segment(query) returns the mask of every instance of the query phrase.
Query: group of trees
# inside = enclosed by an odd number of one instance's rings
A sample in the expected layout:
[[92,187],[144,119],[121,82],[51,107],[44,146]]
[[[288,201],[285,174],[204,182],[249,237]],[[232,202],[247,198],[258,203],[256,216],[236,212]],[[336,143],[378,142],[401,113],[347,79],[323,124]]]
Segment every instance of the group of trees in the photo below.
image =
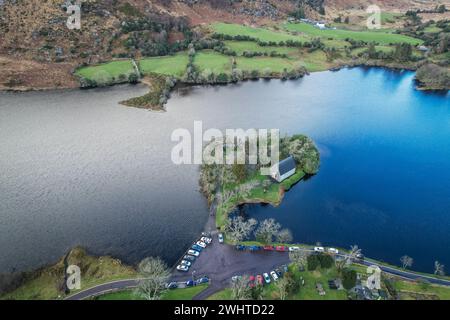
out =
[[320,154],[317,148],[314,143],[309,137],[302,135],[294,135],[294,136],[282,138],[280,144],[280,156],[282,159],[287,158],[290,154],[294,158],[297,164],[305,173],[310,174],[315,174],[318,172],[320,163]]
[[[194,37],[194,33],[190,30],[188,20],[184,17],[175,17],[163,15],[157,15],[149,14],[147,15],[129,16],[121,23],[121,33],[128,35],[125,45],[129,50],[131,56],[135,55],[136,51],[140,51],[143,56],[159,56],[171,54],[180,51],[185,50]],[[169,41],[169,33],[174,32],[183,34],[183,39],[175,41]]]
[[416,78],[422,85],[427,87],[431,89],[442,90],[442,89],[447,90],[450,88],[450,73],[448,68],[442,67],[435,64],[426,64],[422,66],[418,69],[416,74]]
[[235,217],[228,218],[224,227],[224,231],[227,233],[227,237],[232,243],[236,244],[248,239],[253,233],[256,239],[256,240],[264,244],[272,244],[275,240],[279,243],[289,243],[293,241],[293,237],[291,231],[287,229],[282,229],[281,225],[273,219],[266,219],[259,223],[254,219],[245,219],[241,216],[237,216]]

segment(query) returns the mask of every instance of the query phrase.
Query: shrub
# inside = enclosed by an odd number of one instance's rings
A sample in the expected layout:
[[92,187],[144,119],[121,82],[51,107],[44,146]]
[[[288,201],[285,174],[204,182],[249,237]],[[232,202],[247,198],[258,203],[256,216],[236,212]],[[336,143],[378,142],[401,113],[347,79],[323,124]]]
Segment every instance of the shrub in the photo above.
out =
[[317,269],[320,265],[320,263],[319,259],[317,255],[309,255],[307,258],[307,267],[309,271],[313,271]]
[[334,258],[327,254],[321,254],[317,256],[319,257],[318,258],[320,263],[321,268],[326,269],[330,269],[334,264]]

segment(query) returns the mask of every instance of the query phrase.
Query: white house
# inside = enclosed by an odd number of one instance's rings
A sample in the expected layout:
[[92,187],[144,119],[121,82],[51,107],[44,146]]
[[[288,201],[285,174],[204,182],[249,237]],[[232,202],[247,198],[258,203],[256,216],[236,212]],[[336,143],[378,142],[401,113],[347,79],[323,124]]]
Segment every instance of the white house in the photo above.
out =
[[293,157],[291,156],[271,167],[271,177],[280,183],[281,182],[290,177],[296,173],[296,163]]

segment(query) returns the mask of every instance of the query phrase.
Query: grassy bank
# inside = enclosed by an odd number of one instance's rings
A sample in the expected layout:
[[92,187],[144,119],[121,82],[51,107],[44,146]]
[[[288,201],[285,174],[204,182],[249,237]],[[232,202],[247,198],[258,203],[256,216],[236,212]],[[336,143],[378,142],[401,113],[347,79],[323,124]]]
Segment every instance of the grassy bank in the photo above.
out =
[[[97,285],[111,281],[123,279],[131,279],[137,277],[137,273],[134,268],[124,265],[118,260],[107,256],[103,257],[96,257],[88,255],[84,249],[80,248],[75,248],[68,253],[67,258],[66,265],[76,265],[80,267],[81,271],[81,290]],[[28,300],[37,300],[60,299],[65,296],[64,289],[64,282],[65,268],[64,257],[59,262],[54,265],[40,269],[29,274],[26,278],[24,283],[16,290],[1,297],[1,299]],[[76,293],[74,290],[71,294]]]

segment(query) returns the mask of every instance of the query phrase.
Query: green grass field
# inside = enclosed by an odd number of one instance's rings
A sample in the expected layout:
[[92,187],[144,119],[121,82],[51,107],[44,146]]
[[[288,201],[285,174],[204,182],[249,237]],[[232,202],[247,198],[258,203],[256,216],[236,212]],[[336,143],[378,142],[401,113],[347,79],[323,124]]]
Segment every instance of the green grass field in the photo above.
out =
[[308,41],[310,38],[303,36],[296,36],[283,32],[272,31],[267,29],[261,28],[256,28],[235,24],[219,23],[215,23],[211,25],[212,29],[215,33],[233,36],[240,35],[245,36],[249,36],[253,38],[261,40],[266,42],[273,41],[277,42],[290,40],[299,41]]
[[391,33],[384,31],[363,31],[337,30],[321,30],[309,24],[303,23],[287,23],[283,25],[285,29],[292,32],[300,32],[311,37],[318,37],[328,39],[341,40],[350,39],[368,42],[375,42],[381,44],[408,43],[414,45],[423,44],[422,40],[402,35]]
[[300,65],[294,61],[287,59],[282,58],[260,57],[247,58],[243,57],[239,57],[235,59],[237,63],[237,68],[247,71],[255,70],[264,71],[265,69],[269,69],[273,72],[280,73],[286,68],[290,70],[294,69],[296,65]]
[[87,79],[93,80],[100,84],[104,84],[118,81],[121,75],[126,82],[128,75],[135,72],[131,60],[117,60],[106,63],[94,66],[83,67],[79,69],[75,72],[76,75]]
[[195,66],[202,72],[208,70],[213,72],[216,74],[220,73],[224,73],[231,74],[231,58],[211,50],[206,50],[197,53],[195,57],[194,62]]
[[139,65],[142,73],[146,74],[151,73],[156,73],[178,77],[180,77],[184,74],[188,62],[188,58],[187,53],[183,52],[172,56],[155,57],[145,58],[139,61]]
[[[207,285],[199,285],[199,286],[181,289],[169,290],[162,296],[162,300],[192,300],[194,296],[195,296],[207,288]],[[133,290],[125,290],[123,291],[113,292],[102,295],[96,298],[98,300],[144,300],[136,294]]]
[[261,46],[254,42],[250,41],[224,41],[225,45],[229,48],[235,51],[239,55],[243,55],[244,51],[255,52],[263,52],[267,53],[276,52],[280,54],[286,54],[288,55],[298,53],[299,49],[294,48],[282,47],[275,47],[269,46],[265,47]]

